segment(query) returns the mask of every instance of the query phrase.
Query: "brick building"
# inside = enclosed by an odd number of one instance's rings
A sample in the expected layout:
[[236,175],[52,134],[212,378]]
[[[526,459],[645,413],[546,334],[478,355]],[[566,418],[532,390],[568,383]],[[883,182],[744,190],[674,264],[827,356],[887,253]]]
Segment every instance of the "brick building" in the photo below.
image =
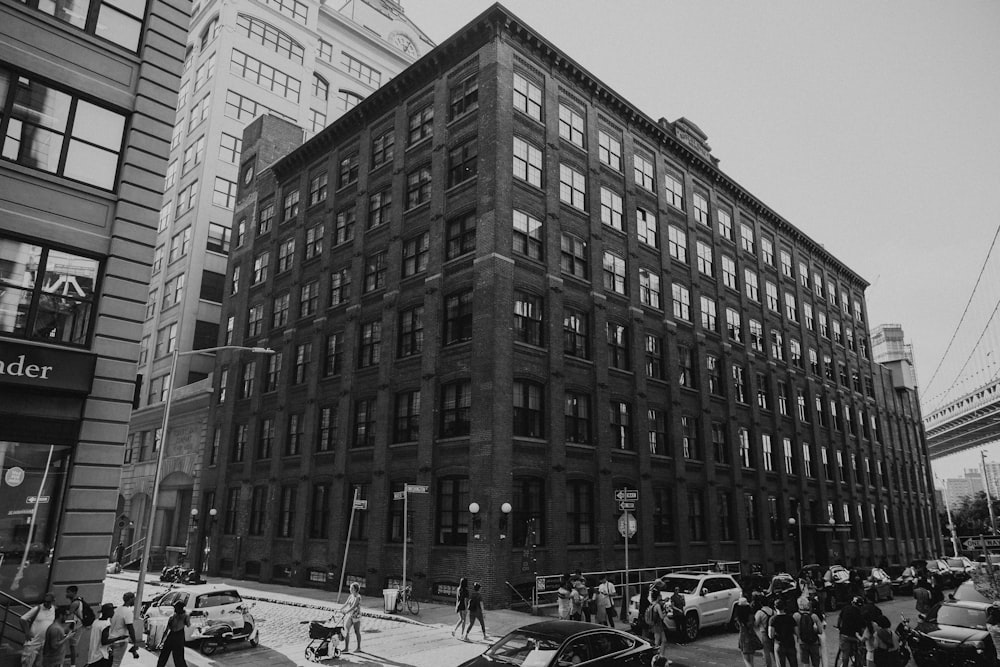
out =
[[355,490],[368,506],[355,515],[345,575],[373,591],[400,581],[403,501],[393,500],[408,484],[427,485],[429,494],[410,494],[408,570],[419,595],[445,595],[462,575],[481,580],[493,604],[505,598],[505,581],[526,586],[537,574],[622,568],[624,559],[615,489],[638,490],[632,566],[734,560],[772,570],[807,562],[901,561],[940,549],[917,395],[871,359],[863,279],[720,170],[701,130],[687,119],[653,121],[497,4],[326,129],[276,161],[299,140],[293,126],[268,116],[250,126],[245,137],[220,343],[273,347],[280,355],[217,364],[202,512],[217,508],[221,524],[210,534],[209,570],[221,575],[336,586]]

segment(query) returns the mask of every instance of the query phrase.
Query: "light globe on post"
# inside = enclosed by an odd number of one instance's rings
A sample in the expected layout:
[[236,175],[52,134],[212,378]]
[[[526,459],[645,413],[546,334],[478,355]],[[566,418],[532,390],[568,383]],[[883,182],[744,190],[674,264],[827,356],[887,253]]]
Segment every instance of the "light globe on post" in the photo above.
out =
[[468,507],[469,512],[472,514],[472,530],[474,539],[480,539],[480,532],[481,520],[479,514],[481,508],[477,502],[471,502]]
[[506,539],[508,528],[508,519],[512,509],[510,502],[505,502],[500,507],[501,511],[499,537],[501,540]]

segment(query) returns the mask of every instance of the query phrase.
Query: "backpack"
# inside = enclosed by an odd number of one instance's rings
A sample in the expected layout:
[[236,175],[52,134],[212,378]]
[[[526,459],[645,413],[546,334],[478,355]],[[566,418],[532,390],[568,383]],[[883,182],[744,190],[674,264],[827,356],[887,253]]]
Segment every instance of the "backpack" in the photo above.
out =
[[799,636],[801,643],[810,645],[819,643],[819,634],[816,628],[817,624],[813,613],[799,613],[797,616]]
[[91,627],[97,618],[93,609],[81,596],[76,599],[79,600],[81,604],[81,615],[82,625],[85,627]]
[[895,649],[895,645],[892,632],[887,628],[880,627],[876,632],[876,639],[878,644],[878,648],[881,648],[887,651],[891,651]]
[[652,627],[661,621],[661,615],[658,603],[650,603],[645,612],[644,620],[648,627]]

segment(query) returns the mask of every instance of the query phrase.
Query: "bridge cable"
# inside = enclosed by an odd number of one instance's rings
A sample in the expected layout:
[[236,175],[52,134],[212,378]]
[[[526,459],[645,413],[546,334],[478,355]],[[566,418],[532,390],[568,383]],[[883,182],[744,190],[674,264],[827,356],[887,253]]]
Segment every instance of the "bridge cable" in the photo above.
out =
[[[933,382],[936,378],[954,342],[965,319],[979,285],[981,281],[993,250],[1000,235],[1000,225],[998,225],[985,259],[962,315],[940,360],[931,378],[925,386],[929,389]],[[954,384],[945,392],[949,391],[954,385]]]
[[[989,329],[990,325],[1000,310],[1000,300],[999,298],[983,330],[980,334],[972,350],[950,386],[946,392],[949,391],[957,385],[963,373],[977,350],[979,345]],[[930,412],[936,411],[936,408]]]

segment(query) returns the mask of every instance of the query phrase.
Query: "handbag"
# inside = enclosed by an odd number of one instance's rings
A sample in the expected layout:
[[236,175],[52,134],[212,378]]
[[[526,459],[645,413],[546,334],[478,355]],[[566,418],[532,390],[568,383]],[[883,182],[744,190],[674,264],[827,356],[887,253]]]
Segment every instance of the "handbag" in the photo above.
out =
[[612,606],[606,608],[606,612],[607,618],[611,619],[615,619],[617,617],[617,613],[616,609],[613,604]]
[[748,634],[749,635],[748,642],[749,646],[747,648],[751,649],[753,653],[754,652],[759,651],[763,649],[763,644],[761,640],[755,631],[749,629]]

